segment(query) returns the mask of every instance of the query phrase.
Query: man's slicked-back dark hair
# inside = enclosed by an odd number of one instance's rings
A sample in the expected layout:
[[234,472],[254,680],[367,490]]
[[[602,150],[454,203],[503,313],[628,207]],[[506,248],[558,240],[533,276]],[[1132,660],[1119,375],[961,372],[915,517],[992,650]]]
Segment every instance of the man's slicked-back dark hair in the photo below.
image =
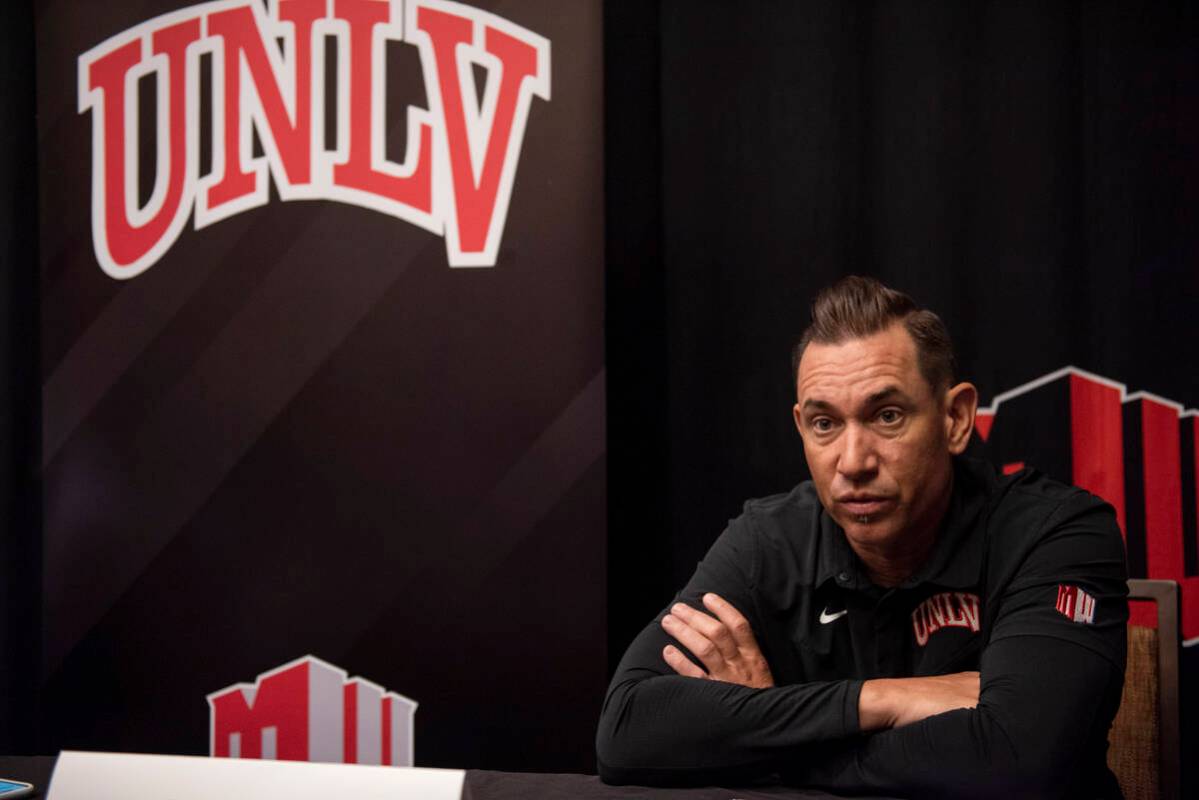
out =
[[935,392],[946,388],[954,383],[956,375],[956,362],[950,337],[942,320],[933,312],[919,307],[908,295],[885,286],[875,279],[861,276],[848,276],[821,291],[814,300],[811,310],[812,321],[792,350],[792,377],[797,380],[800,361],[808,343],[837,344],[881,332],[896,322],[901,322],[915,343],[921,373]]

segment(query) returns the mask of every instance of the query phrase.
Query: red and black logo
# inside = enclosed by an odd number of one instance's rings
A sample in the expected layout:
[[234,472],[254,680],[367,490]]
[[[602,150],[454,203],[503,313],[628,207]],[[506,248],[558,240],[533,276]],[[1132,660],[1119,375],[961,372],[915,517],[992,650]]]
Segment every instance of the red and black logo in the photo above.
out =
[[[446,0],[271,0],[268,12],[258,0],[216,0],[159,16],[107,39],[78,58],[79,110],[92,112],[92,225],[94,249],[101,268],[114,279],[135,277],[158,261],[174,243],[191,215],[196,230],[268,202],[270,179],[282,200],[324,199],[353,204],[387,214],[444,236],[451,267],[495,265],[532,98],[550,99],[550,41],[492,14]],[[401,42],[418,49],[428,108],[407,107],[407,153],[400,164],[385,157],[386,120],[401,112],[386,108],[387,43]],[[147,203],[138,204],[138,83],[151,76],[157,88],[155,185]],[[211,61],[211,170],[200,175],[201,58]],[[336,85],[327,92],[325,54],[330,42],[336,54]],[[336,122],[334,142],[326,141],[327,105]],[[485,86],[475,86],[476,67],[486,75]],[[255,155],[255,138],[264,154]]]
[[[1130,577],[1178,580],[1182,589],[1182,625],[1185,638],[1199,637],[1199,520],[1195,511],[1199,489],[1199,433],[1195,412],[1174,401],[1144,392],[1130,393],[1118,382],[1072,367],[1066,367],[996,396],[991,406],[980,410],[976,426],[992,458],[1007,471],[1015,471],[1028,464],[1098,495],[1113,506],[1126,540]],[[1133,606],[1133,618],[1138,624],[1155,625],[1152,609]]]
[[922,647],[926,645],[931,635],[945,628],[963,628],[975,633],[980,631],[980,600],[976,594],[963,592],[946,592],[933,595],[922,602],[912,613],[913,630],[917,644]]
[[239,683],[209,694],[210,720],[210,756],[403,766],[413,766],[415,701],[360,678],[348,679],[347,672],[310,655],[261,674],[253,684]]

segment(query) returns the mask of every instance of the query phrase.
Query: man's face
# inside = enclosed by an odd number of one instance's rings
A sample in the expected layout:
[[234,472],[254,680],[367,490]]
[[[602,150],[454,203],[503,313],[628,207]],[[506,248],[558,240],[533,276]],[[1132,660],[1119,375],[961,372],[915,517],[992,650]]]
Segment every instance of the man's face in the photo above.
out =
[[804,352],[798,369],[795,420],[802,437],[806,457],[821,503],[855,545],[884,550],[931,535],[945,509],[952,476],[951,452],[961,452],[956,441],[951,445],[951,423],[944,392],[935,393],[919,370],[915,343],[900,322],[874,335],[837,344],[810,344]]

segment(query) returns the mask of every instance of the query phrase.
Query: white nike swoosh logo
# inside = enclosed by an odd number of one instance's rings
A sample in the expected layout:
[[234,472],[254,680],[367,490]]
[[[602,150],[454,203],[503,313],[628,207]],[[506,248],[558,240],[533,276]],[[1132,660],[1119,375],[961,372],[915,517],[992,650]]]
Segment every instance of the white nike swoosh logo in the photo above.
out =
[[821,624],[827,624],[844,616],[848,613],[847,609],[842,610],[831,614],[828,611],[826,606],[825,609],[821,612],[819,620]]

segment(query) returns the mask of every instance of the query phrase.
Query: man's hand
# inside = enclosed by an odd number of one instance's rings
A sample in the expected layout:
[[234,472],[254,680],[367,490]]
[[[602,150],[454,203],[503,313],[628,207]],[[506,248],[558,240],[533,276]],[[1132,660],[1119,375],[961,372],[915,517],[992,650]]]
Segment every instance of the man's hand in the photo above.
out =
[[706,669],[700,669],[677,648],[671,645],[664,647],[663,658],[679,675],[723,681],[754,688],[774,687],[773,678],[768,664],[760,650],[748,621],[736,608],[715,594],[709,593],[703,596],[703,604],[715,617],[696,610],[682,603],[676,603],[662,621],[662,627],[700,660]]
[[945,675],[911,678],[869,680],[864,682],[859,699],[859,724],[862,731],[901,727],[950,710],[975,707],[978,702],[980,683],[979,672],[963,672]]

